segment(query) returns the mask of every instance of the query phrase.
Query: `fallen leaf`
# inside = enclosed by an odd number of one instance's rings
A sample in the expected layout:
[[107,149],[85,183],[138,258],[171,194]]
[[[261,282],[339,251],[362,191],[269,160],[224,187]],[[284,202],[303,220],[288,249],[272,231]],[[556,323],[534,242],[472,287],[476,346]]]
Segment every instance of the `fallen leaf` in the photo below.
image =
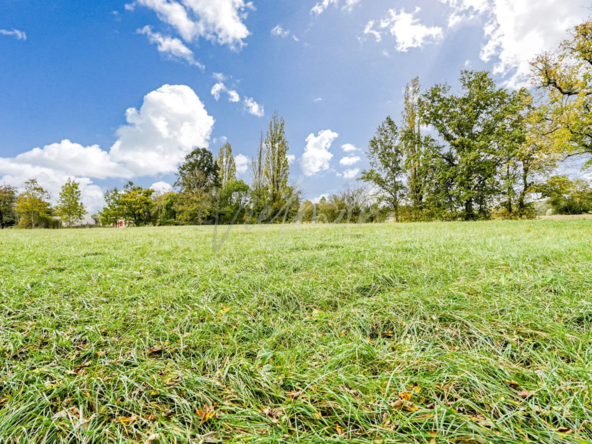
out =
[[510,381],[506,381],[510,387],[515,388],[520,387],[520,384],[518,382],[511,380]]
[[412,394],[408,392],[401,392],[403,393],[399,393],[398,396],[399,398],[404,400],[409,401],[412,399]]
[[302,397],[302,392],[290,392],[292,393],[287,393],[287,397],[293,399],[293,400],[297,400],[301,395]]
[[200,417],[203,422],[207,421],[216,415],[214,407],[215,406],[205,405],[202,411],[202,409],[197,410],[196,414]]
[[532,397],[536,394],[535,393],[534,391],[530,391],[525,389],[520,392],[518,392],[518,395],[525,399],[527,399]]
[[557,429],[557,432],[562,433],[570,433],[574,432],[570,429],[565,427],[561,427]]
[[340,434],[340,436],[344,434],[344,431],[343,430],[339,424],[336,424],[336,430],[338,434],[339,436]]
[[160,353],[164,350],[163,349],[162,346],[158,345],[155,346],[149,349],[147,355],[149,356],[153,354]]
[[119,421],[123,424],[127,424],[132,425],[136,422],[138,418],[136,415],[132,415],[131,417],[119,417]]

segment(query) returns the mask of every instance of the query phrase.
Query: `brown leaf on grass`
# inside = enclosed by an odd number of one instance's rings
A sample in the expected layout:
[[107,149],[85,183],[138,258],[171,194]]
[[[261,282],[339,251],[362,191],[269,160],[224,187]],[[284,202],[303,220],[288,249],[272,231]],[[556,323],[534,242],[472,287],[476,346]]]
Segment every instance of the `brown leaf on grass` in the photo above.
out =
[[267,407],[269,408],[265,408],[261,411],[275,424],[279,424],[279,419],[283,414],[284,416],[285,412],[283,408],[273,408]]
[[430,431],[427,433],[431,436],[436,437],[438,436],[438,433],[434,431]]
[[158,345],[156,345],[148,350],[147,355],[150,356],[154,354],[161,353],[163,350],[162,346]]
[[493,425],[492,421],[485,417],[481,415],[472,415],[468,417],[473,421],[484,427],[493,427]]
[[390,404],[390,406],[394,409],[398,410],[403,408],[405,403],[406,402],[400,399]]
[[55,414],[52,418],[54,420],[61,418],[64,418],[70,416],[79,416],[80,412],[78,408],[76,407],[72,407],[69,409],[65,409]]
[[200,417],[203,422],[205,422],[212,418],[216,416],[216,414],[214,406],[209,405],[205,405],[203,409],[201,409],[197,410],[196,414]]
[[91,366],[92,365],[92,361],[88,361],[80,365],[74,369],[74,373],[78,374],[84,369]]
[[525,390],[523,390],[519,392],[518,393],[519,396],[525,399],[528,399],[534,396],[535,394],[535,392],[524,389]]
[[570,429],[565,427],[559,427],[556,431],[560,433],[573,433],[573,430]]
[[288,392],[286,396],[291,399],[296,400],[302,396],[302,392],[290,392],[289,394]]
[[336,424],[336,430],[338,434],[339,436],[340,434],[340,436],[344,434],[344,431],[339,424]]
[[520,384],[518,382],[511,380],[507,380],[509,381],[506,381],[508,385],[512,388],[516,388],[520,387]]

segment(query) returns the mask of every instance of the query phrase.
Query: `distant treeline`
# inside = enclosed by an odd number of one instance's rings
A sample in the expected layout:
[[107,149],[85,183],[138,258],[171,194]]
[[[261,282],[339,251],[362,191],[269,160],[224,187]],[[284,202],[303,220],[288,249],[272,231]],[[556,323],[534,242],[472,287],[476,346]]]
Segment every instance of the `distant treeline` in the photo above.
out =
[[[532,218],[543,207],[556,214],[592,213],[592,185],[588,179],[571,180],[565,176],[550,176],[561,162],[570,157],[592,154],[592,22],[586,22],[574,28],[571,39],[562,43],[556,52],[539,55],[532,64],[532,81],[536,88],[511,90],[498,86],[488,72],[462,71],[460,78],[460,91],[454,94],[447,84],[434,86],[422,93],[417,77],[407,86],[404,97],[404,109],[399,126],[390,116],[385,119],[370,142],[367,153],[371,168],[362,172],[360,179],[365,185],[348,187],[315,203],[303,201],[301,191],[290,180],[288,155],[289,145],[285,132],[285,120],[275,113],[251,163],[251,186],[239,179],[231,144],[224,144],[216,158],[205,148],[194,149],[179,168],[174,191],[163,193],[129,183],[122,189],[115,188],[105,193],[106,206],[95,217],[104,227],[123,223],[137,226],[299,222],[336,223],[398,221],[473,220]],[[77,183],[70,181],[63,186],[57,207],[50,206],[48,193],[34,180],[30,180],[20,196],[15,187],[0,185],[0,227],[17,225],[23,228],[78,226],[86,213]]]

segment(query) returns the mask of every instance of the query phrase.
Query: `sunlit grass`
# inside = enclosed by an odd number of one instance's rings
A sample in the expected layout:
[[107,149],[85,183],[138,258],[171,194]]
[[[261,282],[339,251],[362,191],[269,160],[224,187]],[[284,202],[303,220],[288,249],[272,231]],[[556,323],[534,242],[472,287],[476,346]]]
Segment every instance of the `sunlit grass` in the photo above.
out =
[[217,254],[213,247],[213,229],[204,227],[112,230],[0,231],[0,442],[179,442],[392,442],[575,443],[592,442],[592,220],[390,225],[373,225],[233,228]]

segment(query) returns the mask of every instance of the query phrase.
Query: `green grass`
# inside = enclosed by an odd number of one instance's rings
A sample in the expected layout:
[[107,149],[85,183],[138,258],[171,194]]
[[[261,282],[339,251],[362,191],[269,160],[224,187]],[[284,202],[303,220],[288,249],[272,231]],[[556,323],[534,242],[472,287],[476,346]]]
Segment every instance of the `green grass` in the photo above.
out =
[[575,443],[592,441],[592,220],[473,223],[278,227],[233,228],[218,253],[213,252],[211,227],[112,230],[0,231],[0,443],[83,442],[112,443],[287,442],[417,443],[468,442],[491,443]]

